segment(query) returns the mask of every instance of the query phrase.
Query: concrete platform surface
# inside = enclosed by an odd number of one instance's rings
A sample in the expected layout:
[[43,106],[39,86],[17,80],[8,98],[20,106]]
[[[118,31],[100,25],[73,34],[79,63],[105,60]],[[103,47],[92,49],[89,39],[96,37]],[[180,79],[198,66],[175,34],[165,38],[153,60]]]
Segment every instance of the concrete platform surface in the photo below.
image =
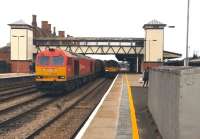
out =
[[[148,112],[147,103],[147,92],[148,88],[143,88],[141,80],[142,74],[120,74],[116,80],[110,91],[100,107],[96,113],[93,119],[90,119],[89,125],[86,121],[87,126],[84,132],[82,132],[82,136],[77,135],[79,138],[86,139],[140,139],[158,139],[156,133],[156,128],[153,124]],[[134,108],[132,110],[130,103],[132,102]],[[139,136],[134,136],[136,132]],[[130,95],[132,100],[130,101]]]
[[87,129],[85,133],[82,138],[83,139],[113,139],[116,137],[117,131],[117,126],[119,114],[119,108],[121,96],[122,82],[122,75],[119,75],[115,83],[110,92],[104,101],[103,105],[101,106],[96,115]]
[[34,76],[34,74],[30,73],[1,73],[0,75],[0,79],[3,78],[10,78],[21,77]]

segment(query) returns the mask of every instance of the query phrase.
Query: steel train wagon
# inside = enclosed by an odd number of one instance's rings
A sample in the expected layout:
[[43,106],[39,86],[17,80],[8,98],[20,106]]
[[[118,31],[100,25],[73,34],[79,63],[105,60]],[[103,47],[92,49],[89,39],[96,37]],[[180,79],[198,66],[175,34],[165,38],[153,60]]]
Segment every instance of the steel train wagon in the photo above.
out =
[[105,75],[107,77],[114,77],[118,74],[120,70],[120,66],[117,61],[113,60],[106,60],[108,61],[104,61]]
[[89,57],[64,51],[64,50],[60,49],[56,48],[58,49],[46,49],[38,53],[36,59],[36,68],[35,66],[36,73],[35,71],[36,78],[35,76],[36,85],[41,89],[52,89],[65,88],[66,90],[70,90],[81,85],[82,84],[87,82],[103,74],[104,70],[104,66],[102,61],[93,59]]

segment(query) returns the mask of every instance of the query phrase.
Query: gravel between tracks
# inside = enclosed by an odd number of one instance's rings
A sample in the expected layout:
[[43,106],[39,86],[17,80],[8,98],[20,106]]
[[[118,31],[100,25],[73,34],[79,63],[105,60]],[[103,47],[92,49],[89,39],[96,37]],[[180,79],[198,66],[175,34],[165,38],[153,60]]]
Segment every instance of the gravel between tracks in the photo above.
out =
[[[84,95],[85,90],[91,89],[92,87],[91,85],[95,83],[96,84],[102,81],[102,79],[100,81],[100,79],[93,82],[94,83],[89,83],[78,90],[77,90],[62,97],[58,100],[52,103],[47,106],[41,108],[36,111],[38,112],[32,113],[30,117],[29,116],[23,117],[27,120],[24,121],[22,120],[21,126],[17,128],[11,129],[9,131],[5,132],[0,135],[0,138],[4,138],[8,139],[15,138],[24,138],[31,134],[32,133],[37,129],[43,125],[51,119],[56,116],[56,114],[66,108],[73,103],[79,98]],[[28,120],[26,119],[27,117],[28,119]]]
[[13,93],[8,95],[2,96],[0,98],[0,102],[3,102],[8,101],[13,99],[18,98],[22,96],[29,95],[35,93],[37,91],[36,88],[31,88],[31,89],[19,92]]
[[33,85],[27,85],[29,86],[20,87],[16,88],[3,91],[0,91],[0,97],[8,94],[13,93],[19,92],[25,90],[30,89],[34,87]]
[[11,84],[8,85],[10,86],[6,85],[4,86],[0,86],[0,93],[6,91],[20,88],[27,86],[33,85],[35,83],[32,81],[28,81],[26,82],[22,82]]
[[37,99],[37,101],[31,102],[29,104],[18,107],[15,109],[7,112],[1,113],[0,114],[0,133],[3,132],[11,127],[14,128],[12,127],[16,127],[20,125],[18,123],[13,125],[13,123],[7,125],[6,127],[1,125],[1,123],[7,120],[15,117],[20,114],[30,110],[31,109],[35,108],[33,107],[37,107],[37,106],[42,104],[52,99],[50,98],[46,98],[42,97],[42,98]]
[[24,96],[19,97],[5,102],[0,102],[0,111],[4,109],[8,108],[15,105],[20,104],[31,99],[35,98],[42,95],[41,94],[40,92],[36,92],[36,93]]
[[97,105],[109,87],[111,83],[111,79],[110,81],[107,81],[103,87],[99,87],[88,96],[79,103],[72,109],[68,112],[64,113],[61,117],[48,127],[42,132],[37,136],[34,138],[39,139],[48,139],[50,138],[55,139],[53,138],[60,139],[69,139],[73,137],[73,136],[89,116],[93,110]]

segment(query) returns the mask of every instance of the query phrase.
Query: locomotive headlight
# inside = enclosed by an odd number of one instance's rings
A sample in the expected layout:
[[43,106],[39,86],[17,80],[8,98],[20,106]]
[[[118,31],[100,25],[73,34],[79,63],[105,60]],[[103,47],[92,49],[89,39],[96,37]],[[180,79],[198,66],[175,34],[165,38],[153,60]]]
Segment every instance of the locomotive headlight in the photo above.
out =
[[39,76],[36,76],[37,79],[40,79],[44,77],[37,75]]
[[58,79],[65,79],[65,76],[58,76]]

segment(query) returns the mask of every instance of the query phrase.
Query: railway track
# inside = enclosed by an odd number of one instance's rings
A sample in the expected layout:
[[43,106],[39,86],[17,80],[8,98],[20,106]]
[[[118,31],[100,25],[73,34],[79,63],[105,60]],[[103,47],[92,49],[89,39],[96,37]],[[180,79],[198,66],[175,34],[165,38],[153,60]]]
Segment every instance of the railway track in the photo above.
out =
[[0,94],[0,101],[1,103],[7,101],[14,99],[18,97],[25,96],[25,95],[29,95],[36,92],[37,91],[35,87],[32,85],[30,86],[29,86],[21,88],[11,90],[7,91],[4,91],[6,92]]
[[1,91],[0,96],[1,97],[12,94],[12,93],[16,93],[24,90],[29,89],[33,87],[33,85],[30,85],[26,86],[17,88],[4,91]]
[[[49,137],[53,138],[57,136],[57,138],[71,138],[75,137],[76,134],[80,128],[84,123],[87,119],[93,110],[100,100],[104,93],[107,89],[109,86],[111,82],[110,80],[104,80],[92,89],[87,91],[87,93],[65,108],[59,113],[45,124],[43,125],[34,132],[29,136],[28,135],[27,139],[38,138],[44,138]],[[61,128],[57,126],[65,121],[66,122],[66,117],[70,117],[67,115],[72,115],[69,113],[73,113],[73,111],[77,111],[77,109],[82,109],[75,114],[73,114],[73,117],[75,117],[79,116],[80,112],[83,117],[80,120],[82,121],[78,124],[76,123],[77,121],[74,123],[70,123],[70,127],[73,132],[67,132],[68,129],[67,124],[65,124],[65,131],[64,129],[65,135],[61,137],[60,136],[60,131],[55,131],[55,129],[59,129]],[[67,123],[70,121],[72,117],[67,119]],[[88,104],[88,102],[90,102],[93,101],[93,106],[92,104]],[[72,124],[73,125],[76,125],[76,127],[72,128]],[[52,127],[54,131],[52,133],[52,129],[51,129]],[[44,133],[40,135],[41,132],[45,132]],[[102,91],[101,92],[101,93],[98,92]],[[63,132],[63,127],[62,130]]]
[[2,113],[0,115],[0,134],[4,131],[10,128],[12,128],[18,126],[19,123],[21,118],[22,118],[30,113],[32,113],[41,107],[45,106],[51,103],[53,102],[51,101],[55,101],[55,99],[41,96],[41,97],[34,98],[33,100],[30,100],[24,103],[17,105],[14,106],[7,109],[2,110]]
[[[16,115],[0,123],[0,137],[7,138],[17,137],[20,138],[34,138],[45,130],[45,132],[47,128],[54,123],[65,114],[72,110],[74,108],[79,104],[82,102],[89,96],[99,88],[103,89],[101,88],[106,84],[105,80],[101,79],[92,83],[89,83],[79,89],[67,94],[67,95],[56,97],[45,97],[43,98],[50,99],[40,105],[31,108],[25,112]],[[29,102],[24,102],[24,104],[20,104],[17,106],[12,107],[14,108],[10,108],[7,110],[2,110],[2,112],[7,112],[22,108],[23,106],[28,105],[25,103],[31,103]],[[32,102],[36,101],[33,98]],[[28,108],[25,107],[25,109],[28,109]],[[22,107],[20,106],[23,105]],[[1,119],[1,114],[0,117]]]
[[33,85],[34,83],[34,81],[28,81],[24,82],[20,82],[11,84],[9,86],[7,85],[2,87],[1,85],[0,88],[0,95],[2,91],[5,91],[14,89],[21,88],[27,86]]
[[44,94],[39,94],[34,97],[29,98],[31,99],[24,99],[26,100],[19,103],[15,104],[17,105],[12,105],[5,108],[0,109],[0,116],[1,114],[5,114],[5,113],[13,110],[19,108],[23,106],[29,105],[31,103],[36,101],[36,100],[41,98],[45,96]]

